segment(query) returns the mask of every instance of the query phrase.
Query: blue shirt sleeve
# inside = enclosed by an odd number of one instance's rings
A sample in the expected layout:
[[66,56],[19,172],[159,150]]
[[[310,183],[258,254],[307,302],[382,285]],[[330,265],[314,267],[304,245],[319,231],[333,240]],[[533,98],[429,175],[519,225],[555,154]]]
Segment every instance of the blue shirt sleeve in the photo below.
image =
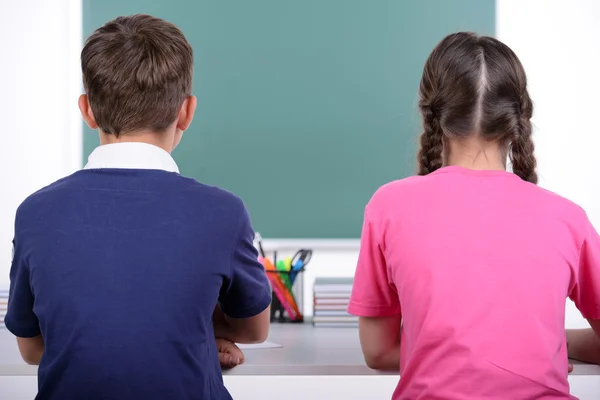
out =
[[242,211],[231,257],[229,275],[225,280],[220,294],[219,301],[221,308],[226,315],[232,318],[249,318],[259,314],[271,304],[271,288],[263,266],[258,260],[258,252],[253,244],[254,235],[247,209],[242,204]]
[[13,259],[10,272],[10,282],[8,306],[4,321],[6,328],[17,337],[28,338],[36,337],[41,333],[38,319],[33,310],[34,300],[34,295],[31,289],[30,280],[30,271],[24,259],[22,250],[18,238],[13,241]]

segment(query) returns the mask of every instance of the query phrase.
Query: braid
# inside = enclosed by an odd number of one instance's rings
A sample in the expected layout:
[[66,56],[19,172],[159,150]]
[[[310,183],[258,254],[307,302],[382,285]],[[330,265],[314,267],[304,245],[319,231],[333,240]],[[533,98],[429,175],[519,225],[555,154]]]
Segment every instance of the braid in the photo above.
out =
[[420,138],[420,149],[418,153],[418,175],[428,175],[444,166],[444,148],[447,142],[451,144],[467,138],[474,139],[473,145],[492,144],[495,152],[499,152],[505,168],[507,154],[512,165],[512,171],[525,181],[537,184],[538,180],[531,121],[534,107],[527,91],[527,79],[523,66],[514,52],[507,46],[496,39],[465,32],[448,35],[439,43],[429,56],[425,64],[419,88],[419,108],[422,115],[424,130]]
[[536,170],[537,163],[534,154],[534,144],[532,138],[532,125],[530,119],[533,112],[533,108],[531,100],[526,92],[521,98],[518,116],[519,119],[516,125],[516,131],[513,135],[513,139],[511,143],[510,156],[513,172],[525,181],[537,184],[538,180],[538,176]]
[[420,149],[418,154],[419,168],[418,175],[427,175],[442,167],[443,163],[442,155],[443,149],[443,131],[440,126],[439,122],[430,106],[426,105],[420,105],[421,111],[423,117],[424,131],[420,137]]

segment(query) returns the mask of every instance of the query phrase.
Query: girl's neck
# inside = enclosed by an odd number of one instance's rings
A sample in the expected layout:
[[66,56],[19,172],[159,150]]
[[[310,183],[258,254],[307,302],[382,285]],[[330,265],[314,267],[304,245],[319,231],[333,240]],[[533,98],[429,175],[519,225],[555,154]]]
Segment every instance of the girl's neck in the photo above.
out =
[[457,166],[474,170],[506,170],[506,166],[507,154],[502,149],[498,143],[491,143],[482,141],[476,138],[469,138],[458,140],[447,140],[445,159],[444,165],[449,166]]

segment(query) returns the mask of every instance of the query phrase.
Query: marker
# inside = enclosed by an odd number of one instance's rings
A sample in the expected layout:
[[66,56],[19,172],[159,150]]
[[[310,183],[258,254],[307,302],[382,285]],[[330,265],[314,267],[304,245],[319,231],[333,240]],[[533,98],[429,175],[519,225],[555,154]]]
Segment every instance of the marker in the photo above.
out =
[[303,266],[304,268],[304,263],[302,260],[298,260],[293,266],[292,268],[292,272],[290,275],[290,281],[291,285],[293,285],[297,276],[298,276],[298,271],[302,270]]
[[279,260],[276,264],[276,270],[280,272],[280,276],[282,280],[291,291],[290,275],[289,277],[288,271],[286,268],[285,261],[283,260]]
[[287,271],[291,271],[292,269],[292,259],[291,257],[287,257],[284,259],[285,269]]

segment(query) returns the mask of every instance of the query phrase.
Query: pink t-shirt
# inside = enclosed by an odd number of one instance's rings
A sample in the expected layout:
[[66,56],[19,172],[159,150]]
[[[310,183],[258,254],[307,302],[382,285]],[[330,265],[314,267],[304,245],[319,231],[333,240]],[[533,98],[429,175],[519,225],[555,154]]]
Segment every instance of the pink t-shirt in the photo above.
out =
[[502,171],[477,171],[454,167],[446,167],[424,177],[413,177],[391,183],[379,189],[366,208],[359,260],[348,313],[368,317],[401,315],[403,321],[400,357],[401,378],[393,396],[395,400],[442,399],[569,399],[568,366],[565,336],[565,299],[570,296],[585,318],[600,319],[600,238],[581,208],[567,200],[522,180],[516,175]]

